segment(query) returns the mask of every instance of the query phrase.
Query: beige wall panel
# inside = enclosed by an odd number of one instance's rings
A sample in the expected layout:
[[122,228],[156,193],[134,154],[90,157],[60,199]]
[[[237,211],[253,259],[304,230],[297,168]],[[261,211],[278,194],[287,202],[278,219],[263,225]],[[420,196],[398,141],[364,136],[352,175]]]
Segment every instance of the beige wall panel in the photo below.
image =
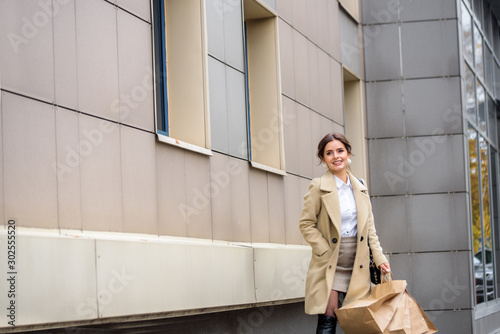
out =
[[270,242],[270,234],[268,205],[269,201],[268,195],[267,172],[255,168],[251,168],[249,171],[250,209],[251,226],[252,242],[257,243],[266,243]]
[[313,177],[319,177],[324,173],[324,169],[319,162],[318,158],[316,156],[317,148],[319,141],[323,138],[326,133],[323,134],[321,124],[328,121],[324,117],[312,111],[311,116],[311,144],[309,161],[312,166],[313,170]]
[[279,17],[281,18],[290,24],[292,24],[292,18],[293,14],[292,5],[293,1],[287,0],[276,0],[276,7]]
[[335,94],[332,89],[332,84],[330,66],[330,57],[323,50],[318,50],[318,60],[317,64],[319,68],[319,101],[318,112],[323,115],[330,119],[334,118],[333,102],[333,98]]
[[309,109],[299,104],[296,104],[298,131],[297,135],[298,139],[299,172],[300,176],[311,178],[313,177],[313,166],[311,162],[314,154],[312,151],[312,140],[311,115],[312,111]]
[[328,22],[329,26],[328,30],[329,34],[329,41],[328,46],[326,49],[331,56],[339,62],[341,57],[340,48],[340,37],[339,14],[339,5],[337,1],[328,1]]
[[293,28],[284,21],[280,19],[278,22],[279,35],[280,53],[281,74],[282,92],[283,94],[293,98],[295,97],[295,80],[294,59],[293,36]]
[[57,174],[58,209],[59,229],[73,229],[82,230],[81,202],[81,179],[80,170],[81,158],[79,154],[79,128],[78,121],[79,117],[76,112],[67,110],[62,108],[56,108],[56,128],[57,150],[57,163],[55,166]]
[[283,176],[270,173],[268,173],[267,183],[268,181],[268,195],[269,201],[268,205],[269,215],[269,220],[270,242],[273,243],[285,244],[286,242],[284,207],[284,183]]
[[307,43],[308,55],[308,62],[309,84],[309,104],[310,108],[317,112],[320,106],[319,83],[319,72],[318,53],[319,49],[316,45],[308,41]]
[[79,121],[81,172],[82,226],[84,230],[110,231],[121,232],[123,228],[122,203],[122,179],[120,145],[120,131],[117,124],[81,114]]
[[[25,1],[11,0],[2,0],[0,4],[0,13],[12,13],[12,15],[2,15],[2,23],[0,27],[0,71],[2,75],[2,88],[50,102],[54,101],[54,78],[53,30],[51,17],[47,15],[40,5],[40,1],[30,0]],[[21,15],[26,19],[22,20]]]
[[117,12],[118,36],[118,57],[119,79],[119,88],[120,98],[119,103],[113,106],[115,109],[119,104],[120,116],[120,122],[153,132],[155,131],[153,103],[153,79],[151,70],[152,62],[151,26],[126,12],[119,10]]
[[[299,192],[302,196],[301,195],[301,200],[299,206],[301,209],[301,211],[304,203],[303,196],[307,193],[311,180],[303,178],[299,178]],[[301,232],[300,234],[301,240],[303,245],[308,245],[308,244],[303,238]],[[299,218],[300,220],[300,215]]]
[[186,202],[193,207],[199,207],[199,212],[188,217],[187,222],[187,237],[212,239],[211,198],[214,193],[211,187],[211,179],[210,172],[209,157],[195,152],[185,151],[186,187]]
[[299,227],[299,222],[301,214],[303,197],[305,194],[300,191],[299,181],[300,177],[290,174],[288,174],[284,179],[284,197],[285,219],[285,229],[286,245],[295,244],[297,245],[302,243],[302,236]]
[[121,156],[123,203],[123,228],[124,232],[134,232],[158,235],[157,202],[157,192],[155,138],[153,134],[141,131],[124,126],[121,126]]
[[229,160],[229,170],[231,177],[230,189],[231,193],[231,213],[232,235],[232,241],[239,242],[251,242],[252,240],[250,216],[250,202],[249,163],[246,161],[230,157]]
[[211,198],[212,212],[213,239],[231,241],[232,239],[231,194],[231,176],[229,173],[229,157],[225,155],[219,154],[214,152],[214,155],[210,159],[211,190],[213,194]]
[[53,2],[54,8],[54,13],[58,14],[53,16],[54,32],[54,59],[55,81],[55,100],[58,105],[67,107],[73,109],[78,109],[78,91],[77,68],[76,32],[75,1],[73,0],[60,5],[58,1]]
[[165,14],[167,39],[167,62],[168,82],[172,84],[167,84],[169,111],[169,136],[183,140],[189,143],[203,147],[207,147],[205,118],[206,96],[205,86],[206,82],[206,57],[205,44],[201,2],[197,0],[182,1],[172,0],[166,0]]
[[323,50],[328,50],[329,46],[329,38],[330,34],[329,25],[329,15],[328,6],[331,1],[327,0],[315,0],[316,5],[315,18],[317,26],[317,43],[319,47]]
[[307,1],[305,0],[288,0],[292,2],[292,24],[295,29],[299,31],[303,34],[307,36],[308,35],[307,28],[307,16],[303,14],[306,13],[307,9]]
[[305,289],[305,280],[311,256],[311,251],[309,247],[289,247],[281,249],[265,248],[257,248],[254,250],[255,256],[255,276],[256,296],[257,302],[280,300],[304,297]]
[[301,15],[305,16],[307,26],[305,36],[316,45],[318,44],[318,19],[316,11],[317,5],[318,0],[313,1],[306,1],[305,13],[304,11]]
[[333,113],[333,121],[339,124],[344,124],[343,105],[343,88],[342,69],[340,64],[336,61],[330,58],[330,69],[332,85],[332,89],[333,107],[332,105]]
[[286,167],[287,171],[295,174],[299,174],[299,162],[298,139],[298,129],[296,107],[296,102],[290,99],[285,96],[282,97],[283,107],[283,114],[286,115],[286,125],[284,121],[284,147],[285,151]]
[[186,176],[184,154],[185,156],[185,150],[169,145],[161,143],[156,143],[156,174],[158,197],[158,208],[159,234],[163,235],[187,237],[187,219],[192,215],[199,214],[200,205],[206,205],[204,202],[195,204],[186,202]]
[[147,22],[151,22],[150,0],[116,0],[116,4],[122,8],[138,16]]
[[[103,292],[100,299],[100,316],[106,317],[184,310],[243,304],[255,302],[253,263],[253,249],[247,247],[157,243],[153,242],[136,242],[97,240],[97,274],[98,290]],[[114,287],[114,291],[109,288]]]
[[116,8],[107,2],[99,0],[78,0],[76,4],[76,35],[78,55],[78,105],[82,111],[115,121],[119,121],[119,110],[116,105],[118,98],[118,66],[117,51]]
[[295,77],[295,84],[296,100],[302,103],[302,104],[309,105],[309,82],[308,63],[309,65],[308,56],[308,50],[307,48],[308,42],[306,38],[298,32],[294,30],[293,33],[294,61]]
[[[18,230],[17,244],[18,248],[16,264],[16,326],[57,322],[88,320],[93,318],[92,311],[97,308],[96,298],[97,294],[95,279],[96,275],[95,258],[95,242],[91,240],[55,237],[48,234],[44,237],[25,235]],[[7,279],[2,279],[0,283],[0,289],[6,293],[0,300],[0,305],[4,311],[9,301],[7,297]],[[0,248],[7,249],[6,236],[0,236]],[[7,324],[8,318],[4,315],[0,321],[0,327],[12,327]],[[43,307],[43,305],[50,305],[50,307]]]
[[47,104],[10,94],[3,94],[2,102],[3,130],[4,197],[5,207],[5,217],[9,218],[13,217],[18,220],[18,226],[23,226],[49,228],[57,228],[57,186],[56,173],[53,165],[56,160],[55,129],[55,122],[54,107]]

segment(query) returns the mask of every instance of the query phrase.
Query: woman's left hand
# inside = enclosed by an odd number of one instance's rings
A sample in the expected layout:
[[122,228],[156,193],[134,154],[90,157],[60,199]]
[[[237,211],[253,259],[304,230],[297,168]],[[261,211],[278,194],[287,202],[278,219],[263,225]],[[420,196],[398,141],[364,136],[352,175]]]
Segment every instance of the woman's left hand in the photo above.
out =
[[390,272],[391,271],[390,266],[390,265],[387,261],[386,263],[382,263],[379,267],[381,270],[382,274],[386,274]]

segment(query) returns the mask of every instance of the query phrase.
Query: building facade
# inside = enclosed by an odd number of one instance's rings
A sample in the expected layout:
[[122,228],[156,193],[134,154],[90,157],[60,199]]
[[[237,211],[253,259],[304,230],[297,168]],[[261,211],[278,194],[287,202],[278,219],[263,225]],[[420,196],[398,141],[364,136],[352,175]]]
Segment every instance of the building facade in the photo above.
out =
[[312,178],[323,175],[325,168],[315,159],[316,145],[326,132],[344,132],[353,145],[353,173],[368,180],[378,234],[396,277],[408,280],[408,289],[442,333],[495,333],[500,327],[500,240],[498,221],[498,151],[497,108],[500,95],[500,8],[487,0],[42,0],[1,0],[0,5],[0,170],[0,216],[4,218],[0,241],[0,260],[5,278],[0,281],[2,316],[0,331],[105,329],[124,331],[131,328],[163,332],[202,333],[302,333],[314,331],[316,318],[303,313],[304,282],[311,251],[298,230],[303,197]]

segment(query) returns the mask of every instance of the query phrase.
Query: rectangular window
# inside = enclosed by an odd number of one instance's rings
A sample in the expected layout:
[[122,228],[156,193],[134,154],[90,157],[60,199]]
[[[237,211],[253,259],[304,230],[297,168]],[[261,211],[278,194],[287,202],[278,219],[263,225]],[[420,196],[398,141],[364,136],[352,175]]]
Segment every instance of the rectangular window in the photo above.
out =
[[365,113],[363,109],[363,98],[361,79],[343,67],[343,86],[345,129],[345,135],[349,138],[353,152],[356,152],[356,156],[351,156],[353,163],[351,167],[354,175],[367,179],[368,173],[366,131],[366,126]]
[[473,53],[472,30],[472,23],[471,16],[466,7],[462,3],[462,27],[463,41],[462,39],[463,47],[463,52],[465,59],[469,61],[470,64],[473,64]]
[[466,106],[467,118],[473,122],[473,123],[477,123],[476,104],[476,94],[475,85],[474,74],[469,67],[465,64],[465,82],[466,102],[465,100]]
[[260,0],[244,0],[245,42],[247,92],[247,106],[248,112],[250,159],[253,166],[281,174],[285,173],[282,120],[281,88],[280,75],[277,14]]
[[477,25],[474,25],[474,37],[475,51],[474,55],[475,65],[476,74],[480,77],[483,78],[484,76],[483,61],[483,42],[481,34],[478,29]]
[[199,147],[203,153],[207,153],[210,146],[208,95],[208,85],[205,16],[205,0],[153,0],[155,52],[156,97],[157,111],[156,115],[158,135],[161,141],[190,148]]

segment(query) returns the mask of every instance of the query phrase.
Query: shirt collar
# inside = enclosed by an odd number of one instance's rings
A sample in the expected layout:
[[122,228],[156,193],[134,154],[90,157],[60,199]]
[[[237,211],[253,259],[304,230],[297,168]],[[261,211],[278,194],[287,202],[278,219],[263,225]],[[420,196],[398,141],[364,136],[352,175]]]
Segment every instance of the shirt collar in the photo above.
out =
[[345,183],[339,178],[335,175],[334,175],[337,188],[338,189],[339,189],[343,186],[347,186],[351,188],[353,188],[352,187],[349,176],[347,178],[347,183]]

